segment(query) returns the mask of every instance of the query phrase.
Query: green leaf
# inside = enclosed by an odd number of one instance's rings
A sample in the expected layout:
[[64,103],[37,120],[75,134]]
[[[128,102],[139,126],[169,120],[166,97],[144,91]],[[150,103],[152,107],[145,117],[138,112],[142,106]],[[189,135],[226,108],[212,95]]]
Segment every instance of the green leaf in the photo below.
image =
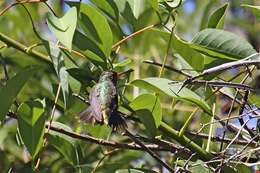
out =
[[245,4],[241,4],[241,6],[251,11],[256,17],[260,22],[260,6],[256,6]]
[[228,4],[224,4],[224,5],[212,13],[209,19],[208,26],[208,28],[215,28],[219,29],[223,28],[225,15],[226,10],[228,6]]
[[[174,34],[172,38],[172,47],[176,53],[180,54],[188,64],[196,70],[202,70],[204,66],[204,56],[196,51],[190,47],[190,43],[189,43],[184,40],[183,40],[176,35]],[[168,41],[170,37],[170,33],[156,29],[153,29],[149,31],[146,31],[151,33],[151,35],[156,35],[154,34],[161,36],[168,44]]]
[[97,44],[82,33],[78,31],[76,31],[73,40],[73,44],[82,51],[82,53],[92,60],[93,60],[95,64],[95,60],[97,63],[101,63],[101,64],[105,62],[106,58],[106,56]]
[[113,64],[114,69],[124,67],[132,63],[132,60],[128,58],[115,64]]
[[111,18],[116,21],[118,21],[119,17],[119,12],[115,2],[110,0],[90,0],[92,3],[100,9]]
[[43,138],[45,130],[45,121],[47,117],[46,117],[44,113],[45,105],[45,101],[41,101],[37,100],[36,101],[26,102],[21,104],[18,109],[18,126],[21,137],[26,147],[33,158],[35,158],[35,157],[43,146]]
[[[61,153],[68,162],[69,163],[74,166],[79,164],[78,152],[77,151],[76,147],[76,143],[75,139],[71,138],[64,134],[52,131],[46,135],[48,142],[48,144],[52,146]],[[71,128],[67,126],[64,124],[58,122],[54,122],[53,121],[52,126],[57,128],[66,130],[67,131],[72,132]]]
[[91,73],[94,73],[92,72],[86,68],[82,69],[84,68],[70,68],[72,69],[67,69],[67,72],[74,78],[82,83],[87,84],[88,84],[98,76],[93,76],[95,75]]
[[142,0],[126,0],[126,1],[130,6],[134,15],[134,16],[137,20],[139,16],[143,11],[144,5],[144,1]]
[[162,109],[160,104],[160,100],[158,96],[155,96],[151,94],[144,94],[140,95],[131,102],[130,105],[131,108],[136,111],[137,110],[143,109],[148,110],[152,113],[153,120],[155,124],[155,125],[157,129],[160,125],[162,118]]
[[192,167],[191,170],[193,173],[214,173],[212,171],[204,166],[203,161],[198,160],[198,161],[193,164],[196,164],[196,166]]
[[257,51],[244,39],[230,32],[222,30],[216,29],[205,29],[198,33],[193,39],[190,46],[196,50],[206,55],[208,55],[219,58],[230,59],[232,60],[241,59],[253,54]]
[[253,168],[249,168],[251,167],[245,165],[241,163],[241,164],[234,165],[236,170],[236,172],[251,173],[255,172],[251,169]]
[[121,169],[119,170],[118,170],[114,173],[145,173],[145,172],[135,169]]
[[82,2],[83,3],[75,2],[65,2],[67,3],[71,6],[73,6],[77,7],[77,8],[80,13],[80,23],[85,33],[88,38],[95,42],[102,51],[107,59],[110,55],[111,51],[113,42],[113,37],[112,32],[108,23],[105,17],[96,9],[94,7]]
[[0,111],[0,120],[2,121],[5,117],[13,102],[25,84],[32,75],[36,72],[36,68],[29,67],[28,69],[28,67],[26,68],[14,76],[14,77],[7,81],[6,85],[0,88]]
[[180,6],[183,0],[175,0],[167,1],[169,0],[164,0],[164,1],[169,7],[173,9],[176,8]]
[[59,80],[61,87],[62,90],[65,107],[66,109],[68,100],[69,92],[68,74],[68,73],[66,70],[66,69],[63,56],[62,53],[59,48],[54,45],[53,43],[49,42],[48,46],[47,44],[47,49],[50,57],[51,57],[53,64],[54,68],[59,79]]
[[62,18],[58,18],[56,17],[51,13],[49,13],[47,19],[47,23],[49,28],[55,35],[60,42],[64,45],[71,50],[72,46],[72,41],[74,33],[76,28],[77,20],[77,11],[75,7],[73,8],[71,8]]
[[131,86],[132,85],[152,91],[161,94],[165,94],[169,96],[173,97],[178,100],[187,101],[191,103],[193,103],[197,105],[201,108],[206,112],[211,115],[211,110],[207,103],[199,96],[197,94],[190,90],[184,87],[177,95],[177,93],[179,90],[181,86],[181,84],[168,84],[173,81],[167,79],[161,78],[151,77],[153,78],[148,78],[135,80],[131,82]]
[[162,119],[162,109],[160,103],[159,97],[151,94],[144,94],[140,95],[131,102],[129,106],[134,110],[135,110],[135,114],[139,117],[141,121],[144,125],[146,130],[146,134],[151,137],[155,137],[156,135],[157,128],[159,127]]
[[149,0],[147,1],[151,4],[152,8],[155,8],[153,9],[158,10],[159,6],[158,0]]

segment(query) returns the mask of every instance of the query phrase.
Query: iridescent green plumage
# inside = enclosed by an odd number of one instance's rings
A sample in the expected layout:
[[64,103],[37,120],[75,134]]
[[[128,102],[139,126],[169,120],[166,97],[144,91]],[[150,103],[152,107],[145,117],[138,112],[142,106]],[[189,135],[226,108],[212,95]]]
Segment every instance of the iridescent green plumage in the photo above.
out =
[[87,109],[81,113],[80,114],[80,118],[86,122],[92,122],[94,121],[101,124],[105,123],[112,127],[113,129],[122,128],[126,126],[126,125],[123,119],[118,111],[118,96],[116,87],[117,83],[117,73],[112,71],[106,71],[101,74],[101,75],[97,84],[93,86],[93,87],[90,92],[89,97],[89,101],[90,105],[88,109]]

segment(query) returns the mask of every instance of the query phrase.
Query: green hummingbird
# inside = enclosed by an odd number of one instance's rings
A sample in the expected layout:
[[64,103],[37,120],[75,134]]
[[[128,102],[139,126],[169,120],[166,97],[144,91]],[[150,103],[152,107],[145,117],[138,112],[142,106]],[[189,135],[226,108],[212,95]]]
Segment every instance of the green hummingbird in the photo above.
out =
[[122,129],[126,127],[126,124],[123,118],[121,113],[118,111],[118,98],[117,87],[118,75],[116,72],[112,71],[104,71],[100,76],[98,83],[94,85],[89,94],[89,102],[90,106],[85,110],[79,114],[80,119],[84,121],[84,122],[91,123],[95,122],[100,124],[104,124],[104,123],[110,126],[113,130]]

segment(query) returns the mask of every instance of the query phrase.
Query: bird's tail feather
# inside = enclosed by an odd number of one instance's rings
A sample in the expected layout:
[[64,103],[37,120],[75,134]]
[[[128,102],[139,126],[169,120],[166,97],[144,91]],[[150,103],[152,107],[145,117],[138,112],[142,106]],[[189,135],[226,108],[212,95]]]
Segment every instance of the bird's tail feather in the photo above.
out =
[[114,131],[124,131],[127,127],[127,125],[124,118],[122,113],[117,111],[112,113],[111,114],[109,117],[108,124],[112,129]]

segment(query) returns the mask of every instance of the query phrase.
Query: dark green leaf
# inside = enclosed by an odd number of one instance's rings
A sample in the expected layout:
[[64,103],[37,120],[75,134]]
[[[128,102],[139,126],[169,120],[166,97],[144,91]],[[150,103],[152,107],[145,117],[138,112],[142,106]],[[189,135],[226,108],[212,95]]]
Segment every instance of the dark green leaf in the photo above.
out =
[[70,6],[74,6],[77,7],[77,8],[80,13],[80,22],[82,27],[88,38],[95,42],[102,51],[107,59],[110,55],[111,50],[113,42],[113,37],[112,32],[108,23],[106,19],[98,10],[91,6],[85,3],[73,2],[67,2]]
[[18,74],[9,80],[7,81],[6,85],[0,88],[0,110],[0,120],[2,120],[4,119],[14,100],[21,90],[29,78],[36,72],[36,68],[28,67],[27,68],[18,73]]
[[20,105],[18,111],[18,126],[21,137],[26,147],[33,158],[34,158],[43,146],[43,138],[45,130],[45,123],[46,117],[44,113],[45,105],[45,101],[40,101],[36,100],[38,101],[27,102]]
[[90,39],[88,37],[77,30],[75,33],[73,40],[73,44],[82,51],[84,52],[82,53],[92,60],[97,61],[99,63],[104,63],[106,58],[106,56],[96,43]]
[[91,2],[99,8],[111,18],[116,21],[118,21],[119,17],[119,12],[117,7],[114,1],[112,0],[91,0]]
[[84,68],[86,69],[80,68],[70,68],[72,69],[67,69],[67,71],[72,77],[76,79],[82,83],[86,84],[90,84],[88,83],[95,79],[95,77],[92,73],[94,72],[88,71],[88,69]]
[[62,18],[58,18],[53,15],[50,12],[47,18],[47,23],[50,30],[54,33],[58,40],[68,48],[71,49],[72,47],[72,41],[74,33],[76,28],[77,20],[77,11],[75,7],[73,8],[71,8]]
[[216,29],[205,29],[200,32],[193,38],[192,42],[191,47],[200,52],[204,54],[219,58],[230,59],[232,60],[237,59],[241,59],[253,54],[257,51],[244,39],[230,32],[222,30]]
[[209,19],[208,26],[208,28],[215,28],[219,29],[223,28],[225,15],[226,10],[228,6],[228,4],[224,4],[224,5],[212,13]]
[[179,90],[181,86],[181,84],[169,84],[171,81],[167,79],[161,78],[157,78],[153,77],[155,78],[148,78],[135,80],[131,82],[132,85],[149,90],[153,91],[154,92],[168,95],[175,98],[176,99],[190,102],[195,104],[202,108],[203,110],[209,114],[211,114],[211,110],[207,103],[199,96],[197,94],[190,90],[184,87],[177,95],[177,93]]

